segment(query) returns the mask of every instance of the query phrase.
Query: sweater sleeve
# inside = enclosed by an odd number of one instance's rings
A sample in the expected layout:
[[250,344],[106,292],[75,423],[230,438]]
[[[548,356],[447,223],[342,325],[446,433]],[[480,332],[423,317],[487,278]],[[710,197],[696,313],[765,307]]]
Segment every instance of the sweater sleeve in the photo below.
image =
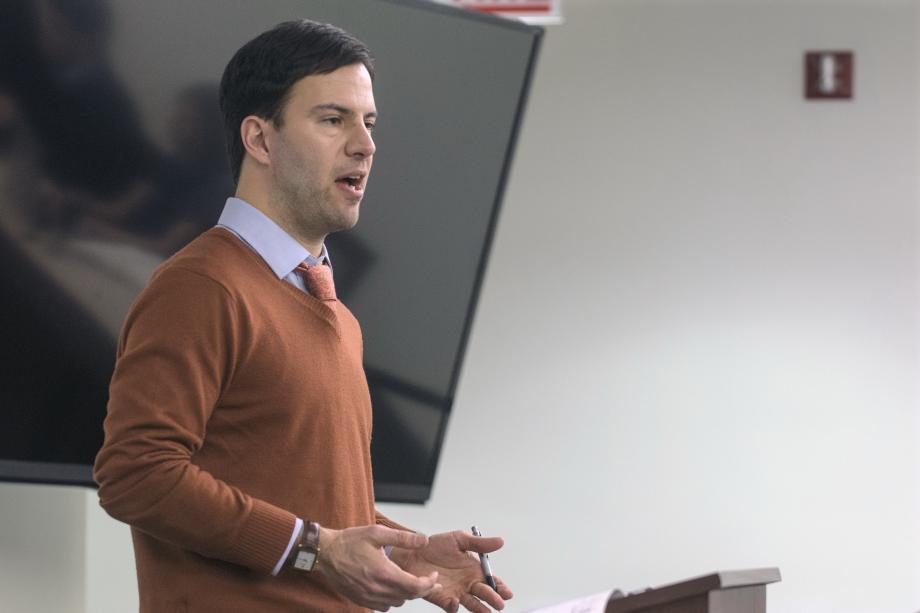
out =
[[225,288],[211,278],[173,266],[157,273],[129,311],[120,337],[116,365],[110,387],[108,410],[104,424],[105,440],[94,465],[94,477],[99,486],[100,503],[110,515],[150,535],[205,556],[220,559],[269,574],[288,545],[296,519],[293,514],[258,499],[218,479],[195,464],[194,455],[202,446],[211,414],[231,379],[243,342],[238,307]]

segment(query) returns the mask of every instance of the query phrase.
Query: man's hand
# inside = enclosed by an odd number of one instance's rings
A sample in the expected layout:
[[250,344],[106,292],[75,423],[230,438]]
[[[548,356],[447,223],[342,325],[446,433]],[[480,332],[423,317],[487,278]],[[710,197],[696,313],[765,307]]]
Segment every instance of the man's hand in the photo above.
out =
[[489,613],[490,609],[484,603],[497,610],[504,609],[504,601],[513,597],[512,591],[499,577],[495,577],[498,591],[494,591],[485,582],[477,553],[490,553],[501,548],[504,541],[499,537],[475,537],[461,530],[430,536],[426,546],[412,549],[394,549],[391,558],[411,575],[422,575],[435,572],[439,574],[438,586],[423,598],[451,613],[458,611],[461,604],[472,613]]
[[320,560],[318,569],[327,579],[333,589],[362,606],[382,611],[402,605],[407,600],[429,595],[432,591],[440,588],[437,571],[425,571],[421,576],[416,576],[400,568],[387,557],[383,548],[388,545],[410,552],[429,544],[427,536],[377,525],[339,530],[320,528]]

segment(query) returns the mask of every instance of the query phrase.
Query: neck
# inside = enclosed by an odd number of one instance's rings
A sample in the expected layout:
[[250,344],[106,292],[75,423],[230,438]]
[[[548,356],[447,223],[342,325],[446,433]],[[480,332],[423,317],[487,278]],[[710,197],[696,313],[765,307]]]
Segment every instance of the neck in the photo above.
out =
[[326,237],[326,235],[306,236],[282,214],[283,208],[271,205],[271,200],[262,190],[253,189],[246,184],[241,179],[234,197],[242,199],[263,213],[273,221],[289,235],[300,243],[313,257],[319,257]]
[[298,240],[308,251],[314,258],[319,258],[322,252],[323,248],[323,241],[315,242],[311,244],[306,244],[305,242]]

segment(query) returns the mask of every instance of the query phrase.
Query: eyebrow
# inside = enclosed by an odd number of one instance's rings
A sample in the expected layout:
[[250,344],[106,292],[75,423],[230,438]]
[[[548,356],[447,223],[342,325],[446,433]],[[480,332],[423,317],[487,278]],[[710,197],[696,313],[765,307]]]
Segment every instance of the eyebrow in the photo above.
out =
[[[312,110],[313,114],[320,111],[335,111],[343,115],[350,117],[356,115],[355,111],[347,107],[333,103],[315,105]],[[364,118],[377,118],[378,114],[376,111],[372,111],[364,116]]]

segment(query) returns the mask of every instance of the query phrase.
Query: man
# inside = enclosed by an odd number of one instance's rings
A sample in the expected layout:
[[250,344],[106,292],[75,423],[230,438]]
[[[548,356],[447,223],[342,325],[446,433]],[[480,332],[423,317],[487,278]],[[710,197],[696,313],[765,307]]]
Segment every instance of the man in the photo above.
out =
[[353,316],[334,296],[324,237],[355,225],[375,151],[371,133],[377,117],[372,88],[373,63],[366,46],[338,28],[308,21],[285,22],[245,44],[228,63],[221,84],[221,105],[226,124],[237,198],[229,198],[217,227],[205,232],[158,269],[129,312],[121,335],[105,425],[105,442],[94,467],[103,508],[132,526],[142,612],[342,611],[383,610],[420,596],[448,611],[501,609],[512,593],[499,578],[497,592],[486,585],[474,552],[491,552],[503,546],[500,538],[477,538],[459,531],[428,537],[408,531],[375,511],[370,460],[370,401],[363,371],[360,330]]

